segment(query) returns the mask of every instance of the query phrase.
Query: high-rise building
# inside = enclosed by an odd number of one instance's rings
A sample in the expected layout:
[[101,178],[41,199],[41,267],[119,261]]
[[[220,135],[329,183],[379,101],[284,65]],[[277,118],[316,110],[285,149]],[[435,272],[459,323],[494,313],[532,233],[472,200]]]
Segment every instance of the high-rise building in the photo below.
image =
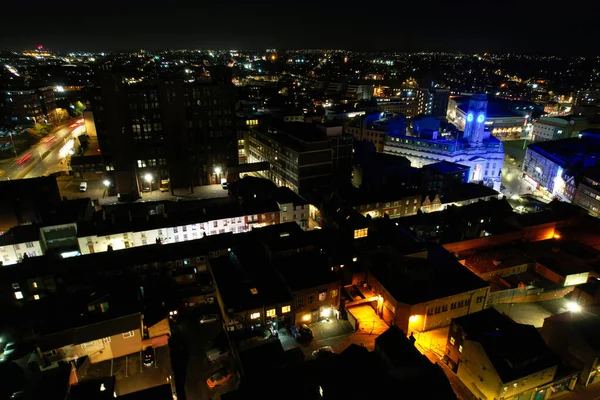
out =
[[447,112],[449,100],[449,89],[439,89],[417,89],[417,114],[424,115],[429,115],[441,118],[445,118]]
[[35,89],[8,89],[0,91],[0,119],[22,123],[43,123],[51,122],[55,116],[56,108],[56,101],[54,91],[52,87],[43,87]]
[[118,77],[112,74],[104,74],[94,92],[92,100],[92,110],[103,160],[112,191],[119,194],[138,195],[140,190],[154,190],[168,181],[171,190],[182,189],[192,190],[196,186],[219,183],[227,177],[228,167],[238,165],[238,150],[236,130],[235,109],[231,77],[227,78],[227,71],[211,71],[211,79],[191,82],[175,78],[164,78],[134,83],[125,83]]

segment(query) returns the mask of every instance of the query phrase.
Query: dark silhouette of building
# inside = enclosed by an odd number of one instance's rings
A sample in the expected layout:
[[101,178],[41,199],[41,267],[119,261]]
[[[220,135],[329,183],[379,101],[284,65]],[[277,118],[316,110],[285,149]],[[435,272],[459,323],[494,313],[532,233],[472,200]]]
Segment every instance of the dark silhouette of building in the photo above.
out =
[[238,161],[234,98],[230,74],[228,79],[224,70],[214,69],[211,77],[198,77],[194,82],[177,77],[163,77],[135,83],[126,83],[120,76],[107,72],[102,73],[92,97],[92,108],[104,164],[109,178],[119,194],[137,194],[141,189],[154,190],[164,181],[170,180],[171,190],[218,183],[227,177],[228,167],[237,165]]

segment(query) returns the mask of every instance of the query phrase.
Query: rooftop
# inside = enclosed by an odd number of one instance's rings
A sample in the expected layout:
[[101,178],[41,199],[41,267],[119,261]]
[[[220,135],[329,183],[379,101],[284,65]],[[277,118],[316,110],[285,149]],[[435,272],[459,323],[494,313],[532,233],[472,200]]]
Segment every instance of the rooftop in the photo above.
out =
[[444,192],[440,197],[442,204],[457,202],[499,195],[499,193],[493,189],[487,186],[474,183],[459,183],[447,189]]
[[534,263],[531,259],[525,255],[512,244],[511,245],[481,250],[472,255],[466,257],[464,265],[478,273],[483,273],[512,267],[530,263]]
[[572,242],[565,240],[550,239],[526,244],[523,249],[524,254],[534,260],[538,263],[554,271],[564,277],[567,275],[589,272],[594,270],[594,265],[600,258],[600,252],[592,248],[576,242]]
[[221,257],[211,260],[211,270],[223,302],[225,311],[231,313],[246,310],[250,310],[285,302],[291,303],[292,299],[283,282],[276,273],[267,263],[267,259],[257,251],[242,250],[233,252]]
[[389,252],[377,251],[371,252],[362,257],[369,267],[369,271],[379,282],[396,300],[405,304],[413,305],[470,291],[489,286],[490,285],[461,265],[455,257],[440,246],[430,245],[425,258],[421,254],[398,256]]
[[469,171],[470,167],[461,164],[445,161],[441,161],[435,163],[429,164],[422,167],[422,169],[428,170],[432,170],[438,173],[443,174],[448,174]]
[[544,154],[549,158],[558,163],[563,167],[572,166],[585,156],[600,156],[600,136],[596,131],[591,129],[583,132],[581,138],[577,137],[557,140],[538,142],[530,144],[527,149]]
[[340,282],[340,276],[336,273],[332,271],[332,267],[327,256],[316,252],[306,252],[289,256],[276,261],[275,266],[282,276],[285,281],[292,291],[298,291],[336,282]]
[[0,246],[5,246],[29,242],[39,241],[40,237],[40,229],[38,225],[19,225],[11,228],[6,232],[0,236]]
[[467,335],[467,340],[480,343],[498,374],[505,384],[561,363],[560,359],[549,349],[534,326],[516,323],[491,307],[485,310],[455,319],[455,323],[463,327],[464,331]]
[[581,336],[590,347],[595,350],[600,352],[600,307],[597,306],[593,307],[586,307],[584,311],[576,313],[570,311],[554,315],[545,319],[554,322],[563,323],[569,326],[571,330]]

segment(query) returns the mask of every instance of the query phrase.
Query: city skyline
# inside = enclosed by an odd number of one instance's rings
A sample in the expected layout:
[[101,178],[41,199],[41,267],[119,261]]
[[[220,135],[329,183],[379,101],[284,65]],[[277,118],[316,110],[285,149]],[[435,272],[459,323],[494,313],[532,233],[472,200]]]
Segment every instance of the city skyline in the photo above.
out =
[[[556,12],[538,1],[525,3],[505,2],[501,8],[473,1],[459,3],[435,2],[426,4],[371,5],[367,13],[348,6],[327,4],[316,7],[268,2],[258,5],[239,3],[179,6],[164,6],[159,9],[143,8],[131,3],[117,6],[109,3],[101,7],[86,3],[73,7],[58,5],[28,9],[24,5],[12,3],[0,20],[7,31],[13,34],[0,37],[0,48],[32,48],[40,43],[57,51],[121,51],[139,49],[158,50],[170,48],[232,48],[239,49],[278,48],[337,48],[360,51],[406,51],[503,52],[585,55],[595,52],[592,44],[600,38],[600,31],[592,21],[592,13],[579,12],[576,18],[561,20],[560,31],[570,35],[548,34],[548,29],[552,30]],[[571,9],[586,10],[586,1],[571,3]]]

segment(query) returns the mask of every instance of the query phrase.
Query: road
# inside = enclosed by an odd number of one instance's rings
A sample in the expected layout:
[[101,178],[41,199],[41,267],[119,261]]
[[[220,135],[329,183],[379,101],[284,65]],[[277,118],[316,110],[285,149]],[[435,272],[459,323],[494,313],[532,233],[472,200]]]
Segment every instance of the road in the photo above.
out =
[[38,143],[32,146],[27,150],[21,153],[18,157],[0,161],[0,180],[11,180],[25,178],[32,178],[42,176],[59,170],[59,164],[63,158],[59,151],[71,140],[73,129],[68,126],[75,120],[71,120],[66,123],[59,126]]

